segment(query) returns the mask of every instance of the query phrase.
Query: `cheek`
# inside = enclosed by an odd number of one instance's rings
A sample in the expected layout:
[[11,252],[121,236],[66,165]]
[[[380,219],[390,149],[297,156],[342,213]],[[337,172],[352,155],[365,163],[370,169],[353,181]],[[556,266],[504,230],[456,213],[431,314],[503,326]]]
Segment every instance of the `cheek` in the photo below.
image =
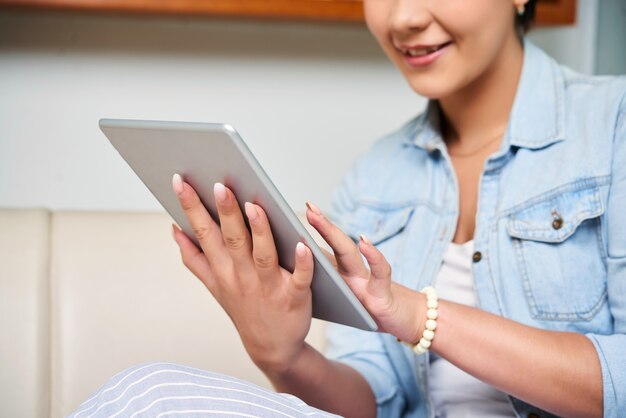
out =
[[364,2],[364,12],[366,25],[374,37],[382,44],[387,37],[386,28],[387,17],[389,12],[387,3],[386,1],[366,0]]
[[490,62],[494,55],[501,47],[509,32],[513,27],[511,2],[500,0],[473,0],[469,2],[465,0],[440,1],[439,18],[440,25],[455,39],[456,45],[454,58],[459,61],[455,63],[463,68],[467,64],[467,70],[482,63],[486,65]]
[[494,61],[513,27],[510,4],[501,0],[496,4],[491,0],[475,0],[471,2],[450,0],[446,2],[440,2],[436,12],[435,19],[444,31],[454,39],[454,43],[440,62],[436,62],[434,66],[426,70],[414,70],[400,64],[400,67],[410,85],[417,93],[430,98],[440,98],[455,92],[466,86],[483,74]]
[[440,98],[459,90],[480,76],[494,59],[512,26],[512,7],[510,2],[501,0],[455,0],[437,1],[429,9],[433,19],[426,31],[437,35],[436,37],[453,39],[454,43],[443,58],[428,69],[410,69],[389,41],[389,19],[393,1],[381,0],[364,0],[364,11],[367,26],[382,48],[400,70],[413,90],[419,94],[431,98]]

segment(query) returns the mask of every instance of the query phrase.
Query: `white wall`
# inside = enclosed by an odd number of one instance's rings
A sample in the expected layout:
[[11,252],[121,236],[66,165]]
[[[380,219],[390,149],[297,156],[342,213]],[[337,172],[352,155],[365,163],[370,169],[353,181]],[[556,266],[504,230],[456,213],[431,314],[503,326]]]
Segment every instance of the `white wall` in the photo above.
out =
[[[560,62],[578,71],[588,74],[594,73],[596,53],[596,44],[598,17],[598,2],[603,0],[578,0],[577,5],[576,25],[557,28],[536,28],[530,32],[530,38]],[[623,51],[616,51],[617,54]]]
[[603,74],[626,75],[626,56],[624,42],[626,38],[626,0],[603,0],[599,3],[598,14],[598,32],[596,42],[596,46],[597,50],[595,71],[599,74]]
[[[121,17],[0,11],[0,207],[44,207],[54,209],[121,210],[160,210],[158,204],[111,147],[97,127],[98,118],[109,117],[228,122],[236,127],[294,209],[302,210],[306,198],[327,208],[332,190],[353,159],[381,135],[396,128],[423,108],[425,101],[413,94],[362,25],[264,22],[206,19]],[[593,23],[583,18],[575,28],[538,30],[532,37],[570,66],[585,71],[593,67],[593,43],[577,43],[596,30]]]

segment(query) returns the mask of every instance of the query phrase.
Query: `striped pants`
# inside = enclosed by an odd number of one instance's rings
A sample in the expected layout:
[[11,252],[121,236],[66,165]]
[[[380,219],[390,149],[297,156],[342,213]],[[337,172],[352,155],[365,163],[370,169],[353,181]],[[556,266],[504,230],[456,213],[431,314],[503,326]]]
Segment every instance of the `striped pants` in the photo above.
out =
[[171,363],[151,363],[132,367],[117,374],[78,407],[69,417],[76,418],[107,417],[238,417],[339,417],[309,406],[298,398],[287,394],[277,393],[245,381],[229,376]]

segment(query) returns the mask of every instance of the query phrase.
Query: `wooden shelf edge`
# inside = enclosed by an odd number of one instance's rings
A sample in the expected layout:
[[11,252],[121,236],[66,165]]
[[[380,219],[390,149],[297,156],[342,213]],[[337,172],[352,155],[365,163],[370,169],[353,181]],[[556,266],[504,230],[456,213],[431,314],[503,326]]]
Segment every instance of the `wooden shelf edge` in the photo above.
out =
[[364,19],[361,0],[218,0],[205,1],[201,0],[163,0],[159,1],[149,0],[94,0],[90,1],[80,0],[0,0],[0,7],[30,9],[118,13],[172,15],[261,18],[291,20],[319,20],[352,22],[363,23]]
[[[0,8],[11,8],[70,11],[146,14],[238,17],[292,20],[313,20],[364,23],[362,0],[0,0]],[[538,0],[535,23],[536,26],[560,25],[570,25],[576,22],[576,0]]]
[[576,0],[538,0],[536,8],[536,18],[534,24],[537,26],[572,25],[576,23]]

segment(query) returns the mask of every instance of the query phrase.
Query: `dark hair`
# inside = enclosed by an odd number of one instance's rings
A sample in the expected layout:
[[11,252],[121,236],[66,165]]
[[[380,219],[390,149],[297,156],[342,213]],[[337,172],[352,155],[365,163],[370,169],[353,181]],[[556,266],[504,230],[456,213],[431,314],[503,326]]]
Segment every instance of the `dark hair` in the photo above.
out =
[[526,4],[524,9],[524,13],[521,15],[516,14],[515,19],[515,24],[518,32],[520,36],[523,36],[530,28],[534,19],[535,15],[536,4],[536,0],[529,0]]

